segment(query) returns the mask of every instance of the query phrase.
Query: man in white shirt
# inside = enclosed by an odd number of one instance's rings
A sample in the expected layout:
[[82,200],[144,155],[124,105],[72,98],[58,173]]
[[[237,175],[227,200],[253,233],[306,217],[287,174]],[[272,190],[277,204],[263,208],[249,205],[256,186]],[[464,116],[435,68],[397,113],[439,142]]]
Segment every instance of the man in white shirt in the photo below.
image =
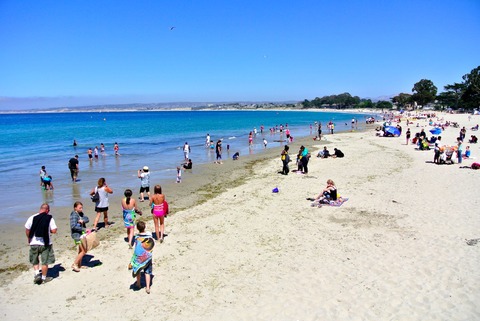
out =
[[53,218],[49,213],[50,209],[48,204],[45,203],[41,205],[39,213],[33,215],[29,217],[25,225],[27,239],[30,246],[29,256],[30,262],[33,266],[34,270],[34,283],[39,284],[46,283],[52,280],[52,277],[47,277],[48,265],[55,263],[55,257],[52,243],[51,234],[57,233],[57,227]]
[[189,147],[188,142],[185,142],[183,150],[184,152],[184,157],[187,162],[189,158],[190,149],[190,145]]

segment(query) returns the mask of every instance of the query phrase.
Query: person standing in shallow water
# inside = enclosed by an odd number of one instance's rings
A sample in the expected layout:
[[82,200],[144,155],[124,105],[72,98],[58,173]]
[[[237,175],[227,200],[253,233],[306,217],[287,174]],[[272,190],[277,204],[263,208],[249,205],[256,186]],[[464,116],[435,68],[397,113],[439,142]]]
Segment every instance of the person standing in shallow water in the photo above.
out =
[[92,162],[93,158],[93,151],[91,147],[90,147],[87,152],[88,156],[90,162]]
[[216,155],[216,162],[214,163],[221,164],[222,164],[222,141],[220,140],[218,140],[215,147]]
[[98,160],[99,154],[98,148],[96,145],[94,149],[94,154],[95,160]]
[[189,145],[188,146],[188,142],[185,142],[183,149],[184,155],[184,160],[186,160],[186,162],[189,158],[189,154],[191,151],[191,149]]
[[79,166],[78,155],[75,155],[74,157],[69,160],[68,166],[70,171],[72,182],[76,182],[78,175],[79,170]]
[[46,167],[44,166],[42,166],[40,172],[40,186],[44,187],[44,179],[47,175],[46,171]]

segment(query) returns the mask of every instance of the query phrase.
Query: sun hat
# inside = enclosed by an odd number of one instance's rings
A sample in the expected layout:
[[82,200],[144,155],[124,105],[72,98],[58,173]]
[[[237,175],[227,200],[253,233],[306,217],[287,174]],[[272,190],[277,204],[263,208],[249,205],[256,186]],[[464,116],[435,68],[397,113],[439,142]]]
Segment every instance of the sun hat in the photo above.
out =
[[144,171],[148,171],[149,169],[149,167],[148,166],[144,166],[143,169]]

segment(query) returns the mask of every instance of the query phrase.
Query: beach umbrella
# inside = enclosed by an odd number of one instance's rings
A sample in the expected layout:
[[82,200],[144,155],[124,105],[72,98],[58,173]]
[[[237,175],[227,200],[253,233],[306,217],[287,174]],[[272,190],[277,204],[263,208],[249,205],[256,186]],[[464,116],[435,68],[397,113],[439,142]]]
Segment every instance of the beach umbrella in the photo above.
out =
[[438,135],[442,133],[442,132],[441,128],[435,127],[437,128],[434,128],[430,130],[431,134],[436,135]]
[[391,126],[386,126],[385,128],[385,132],[388,133],[389,133],[395,136],[400,136],[400,131],[397,127]]

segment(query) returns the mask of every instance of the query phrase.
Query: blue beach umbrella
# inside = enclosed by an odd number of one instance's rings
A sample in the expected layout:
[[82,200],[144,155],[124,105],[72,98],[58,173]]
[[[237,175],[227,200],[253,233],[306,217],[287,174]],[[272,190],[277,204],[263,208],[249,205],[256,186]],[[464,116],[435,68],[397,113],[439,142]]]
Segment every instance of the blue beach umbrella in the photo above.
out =
[[441,128],[435,127],[437,128],[434,128],[430,130],[431,134],[436,135],[438,135],[442,133],[442,132]]
[[400,136],[400,130],[397,128],[393,126],[386,126],[385,128],[385,132],[388,133],[389,133],[395,136]]

